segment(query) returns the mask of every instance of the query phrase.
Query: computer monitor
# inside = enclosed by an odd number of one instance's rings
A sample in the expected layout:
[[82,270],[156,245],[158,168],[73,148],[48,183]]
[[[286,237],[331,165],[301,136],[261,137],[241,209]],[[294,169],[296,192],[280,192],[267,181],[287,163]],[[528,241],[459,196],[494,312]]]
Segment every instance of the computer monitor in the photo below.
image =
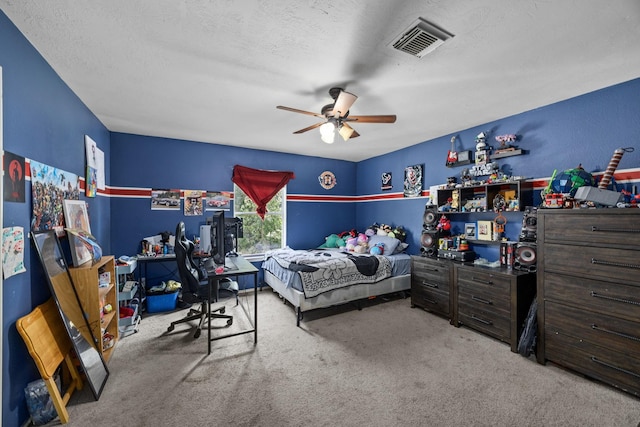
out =
[[225,247],[225,226],[224,211],[218,210],[220,211],[214,211],[211,223],[211,249],[210,253],[213,260],[216,265],[224,265],[226,252]]

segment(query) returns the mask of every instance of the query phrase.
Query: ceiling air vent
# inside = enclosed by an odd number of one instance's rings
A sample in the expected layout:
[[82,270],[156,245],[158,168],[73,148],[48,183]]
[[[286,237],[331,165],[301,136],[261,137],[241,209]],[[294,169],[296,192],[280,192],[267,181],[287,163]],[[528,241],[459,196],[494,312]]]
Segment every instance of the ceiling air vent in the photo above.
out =
[[421,18],[418,18],[412,25],[394,40],[390,45],[395,49],[409,54],[416,57],[421,58],[441,45],[448,39],[454,36],[442,30],[429,23]]

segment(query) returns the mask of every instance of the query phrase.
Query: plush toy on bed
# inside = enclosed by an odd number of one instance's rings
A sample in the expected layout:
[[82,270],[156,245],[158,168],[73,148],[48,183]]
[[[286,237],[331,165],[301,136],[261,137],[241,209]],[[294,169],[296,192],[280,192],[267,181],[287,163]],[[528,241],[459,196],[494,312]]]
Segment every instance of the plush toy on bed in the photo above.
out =
[[383,255],[384,253],[384,244],[380,242],[378,243],[376,243],[370,250],[370,254],[377,255]]
[[345,239],[340,237],[336,234],[331,234],[325,238],[325,243],[319,246],[319,248],[341,248],[346,246],[346,244]]
[[397,226],[397,227],[392,230],[394,237],[403,242],[406,240],[406,233],[405,229],[401,226]]

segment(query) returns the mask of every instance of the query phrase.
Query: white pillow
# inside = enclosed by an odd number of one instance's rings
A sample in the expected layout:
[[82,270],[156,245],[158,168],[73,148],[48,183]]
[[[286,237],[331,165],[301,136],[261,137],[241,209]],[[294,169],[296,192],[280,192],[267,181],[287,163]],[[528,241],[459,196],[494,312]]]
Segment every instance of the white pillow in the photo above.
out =
[[384,246],[384,255],[389,255],[394,254],[399,244],[401,243],[399,239],[387,236],[383,236],[375,235],[369,238],[368,243],[370,248],[374,246],[378,243],[382,243]]

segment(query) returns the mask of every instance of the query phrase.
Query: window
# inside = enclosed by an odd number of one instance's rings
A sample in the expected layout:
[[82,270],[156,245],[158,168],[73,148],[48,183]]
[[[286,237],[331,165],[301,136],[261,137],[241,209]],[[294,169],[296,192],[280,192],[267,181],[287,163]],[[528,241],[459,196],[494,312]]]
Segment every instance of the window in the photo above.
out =
[[267,213],[263,221],[256,212],[256,204],[236,185],[234,185],[234,216],[243,219],[243,238],[238,240],[238,252],[243,255],[262,254],[269,250],[278,249],[286,245],[286,236],[285,232],[286,216],[286,186],[281,189],[271,200],[267,205]]

